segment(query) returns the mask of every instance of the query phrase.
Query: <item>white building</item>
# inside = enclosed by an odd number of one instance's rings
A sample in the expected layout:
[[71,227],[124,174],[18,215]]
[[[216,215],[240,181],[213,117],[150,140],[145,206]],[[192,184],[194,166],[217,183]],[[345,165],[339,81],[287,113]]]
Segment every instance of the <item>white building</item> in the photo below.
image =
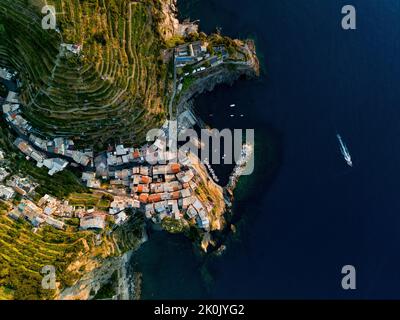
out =
[[12,188],[4,186],[5,185],[0,185],[0,198],[1,198],[5,200],[9,200],[11,199],[15,196],[15,192]]

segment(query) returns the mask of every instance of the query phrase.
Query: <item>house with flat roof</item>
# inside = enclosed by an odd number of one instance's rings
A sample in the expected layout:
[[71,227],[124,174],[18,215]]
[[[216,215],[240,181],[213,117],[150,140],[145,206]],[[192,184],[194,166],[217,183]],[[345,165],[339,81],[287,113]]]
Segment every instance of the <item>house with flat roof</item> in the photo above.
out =
[[203,228],[207,230],[209,229],[210,222],[208,218],[205,210],[204,209],[200,209],[202,210],[198,211],[198,216],[197,218],[199,227]]
[[50,176],[54,175],[54,174],[64,170],[67,166],[69,163],[69,162],[60,158],[52,158],[50,159],[46,159],[43,161],[43,165],[47,168],[49,169],[48,173]]
[[156,212],[158,214],[166,213],[168,206],[168,202],[166,201],[161,201],[154,204],[155,213]]
[[5,185],[0,185],[0,198],[1,198],[5,200],[9,200],[11,199],[15,196],[15,192],[12,188],[4,186]]
[[82,230],[95,229],[104,229],[106,224],[105,218],[105,214],[101,213],[97,212],[99,213],[94,212],[93,214],[86,215],[80,219],[80,227]]
[[127,151],[126,147],[125,149],[123,145],[117,145],[116,148],[116,155],[119,156],[127,155],[129,148]]
[[7,102],[15,104],[18,104],[19,102],[18,94],[16,92],[10,91],[9,91],[7,96],[5,100]]
[[191,181],[194,177],[194,174],[192,170],[190,169],[186,170],[188,171],[183,171],[178,173],[176,176],[179,181],[183,183],[187,183]]
[[155,214],[155,211],[154,204],[152,203],[148,204],[146,204],[144,208],[146,209],[144,209],[145,211],[145,215],[147,219],[151,219]]
[[48,216],[44,218],[45,222],[49,225],[61,230],[62,228],[63,230],[65,226],[64,222],[61,221],[56,219],[49,216]]
[[5,181],[3,180],[11,174],[5,169],[6,168],[0,167],[0,168],[0,182]]
[[9,81],[11,80],[13,75],[8,70],[4,68],[0,68],[0,78],[2,78]]
[[198,214],[197,210],[191,205],[190,205],[186,213],[189,218],[191,219],[197,216]]

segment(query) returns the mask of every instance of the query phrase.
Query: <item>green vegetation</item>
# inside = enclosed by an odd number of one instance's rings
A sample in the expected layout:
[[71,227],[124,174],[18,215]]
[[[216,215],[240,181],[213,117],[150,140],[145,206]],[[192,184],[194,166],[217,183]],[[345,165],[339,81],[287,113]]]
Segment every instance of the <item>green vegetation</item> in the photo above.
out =
[[[144,222],[144,218],[140,216],[135,217],[128,226],[114,230],[115,236],[104,234],[111,229],[113,224],[109,223],[105,232],[101,234],[101,244],[95,246],[94,233],[78,231],[79,219],[75,218],[66,219],[67,231],[61,231],[48,226],[42,227],[34,232],[31,225],[23,220],[15,221],[7,216],[12,204],[4,201],[0,201],[0,299],[52,299],[56,294],[55,290],[45,290],[40,286],[43,276],[40,272],[44,266],[51,265],[55,267],[57,272],[56,280],[59,284],[59,289],[73,285],[85,273],[85,265],[92,259],[103,259],[121,254],[121,250],[128,251],[139,246]],[[92,206],[105,211],[113,199],[112,195],[96,192],[92,193],[80,184],[79,179],[72,171],[68,170],[51,177],[47,174],[47,170],[38,168],[24,157],[12,144],[15,138],[7,128],[4,122],[0,122],[0,149],[4,151],[5,159],[1,165],[7,167],[9,172],[23,176],[28,176],[40,185],[36,190],[36,200],[47,193],[60,198],[69,199],[71,203],[80,206]],[[16,206],[21,199],[18,195],[12,203]],[[77,268],[69,268],[78,261]],[[107,288],[99,293],[103,295]]]
[[167,40],[166,45],[169,48],[173,48],[179,45],[181,45],[185,43],[185,38],[181,36],[174,36]]
[[6,213],[8,212],[10,208],[9,204],[8,204],[2,200],[0,200],[0,213]]
[[98,208],[106,209],[109,208],[110,202],[110,201],[104,198],[103,198],[101,193],[72,193],[69,197],[69,203],[74,206]]
[[[237,40],[233,40],[232,38],[220,35],[221,34],[213,34],[208,37],[208,41],[210,42],[210,46],[218,46],[223,45],[229,54],[231,55],[235,54],[239,47],[237,43]],[[209,48],[209,50],[212,54],[214,53],[212,48]]]
[[38,168],[33,162],[26,160],[22,153],[11,144],[15,138],[8,130],[4,122],[0,122],[0,149],[4,151],[7,166],[12,174],[19,174],[23,176],[29,176],[36,182],[40,184],[36,191],[38,198],[46,194],[50,194],[59,198],[64,198],[73,192],[83,192],[87,191],[87,188],[81,185],[78,177],[69,170],[58,173],[51,178],[48,174],[46,168]]
[[[237,42],[219,35],[191,34],[187,38],[175,37],[165,41],[160,34],[161,0],[128,1],[124,0],[55,0],[51,3],[60,14],[57,18],[58,31],[42,29],[40,8],[45,4],[45,0],[0,0],[0,65],[10,67],[18,71],[22,81],[21,96],[24,116],[35,128],[48,137],[62,136],[72,137],[79,148],[88,146],[103,150],[110,143],[141,144],[148,130],[158,126],[165,120],[172,78],[173,63],[161,54],[164,49],[189,41],[201,39],[210,41],[210,52],[213,45],[223,44],[229,53],[237,54]],[[52,299],[57,292],[42,289],[40,270],[47,265],[56,266],[59,289],[73,285],[82,276],[88,263],[101,264],[102,259],[119,255],[133,249],[137,249],[141,243],[145,221],[144,215],[130,212],[129,221],[120,227],[113,225],[108,216],[106,229],[96,233],[78,231],[79,222],[77,218],[66,219],[67,231],[61,231],[47,226],[34,231],[27,221],[14,221],[7,216],[10,204],[0,200],[0,299]],[[4,163],[12,174],[27,176],[40,185],[36,190],[36,198],[49,194],[61,199],[68,199],[72,205],[106,210],[113,198],[109,195],[91,191],[80,183],[78,170],[69,169],[50,177],[45,168],[39,168],[25,158],[12,144],[15,138],[2,120],[0,126],[0,147],[6,158]],[[194,238],[196,229],[181,220],[167,218],[162,221],[163,228],[172,233],[186,232]],[[203,184],[199,189],[200,198],[215,204],[214,216],[221,207],[216,198],[209,198],[210,191]],[[96,298],[100,299],[112,296],[114,287],[111,281],[97,293]],[[82,45],[82,53],[77,55],[60,48],[62,43]],[[181,94],[193,84],[195,77],[185,77]],[[18,195],[12,204],[17,205],[20,199]],[[0,96],[5,95],[4,88],[0,87]]]
[[[33,126],[48,136],[67,135],[74,137],[79,146],[92,146],[101,150],[110,142],[118,141],[137,144],[143,142],[148,129],[158,126],[164,120],[166,108],[164,98],[168,91],[167,68],[161,61],[161,50],[167,46],[158,31],[159,0],[128,1],[122,0],[53,0],[56,10],[65,14],[57,16],[57,26],[62,34],[52,30],[42,30],[41,25],[41,5],[33,6],[32,1],[22,0],[1,0],[0,5],[0,21],[5,27],[5,35],[0,43],[0,64],[11,66],[19,71],[24,84],[22,91],[22,98],[25,106],[24,113]],[[71,53],[66,55],[60,54],[60,46],[61,42],[82,45],[83,51],[79,57]]]
[[184,221],[183,219],[177,220],[173,218],[169,217],[167,217],[162,220],[162,225],[163,229],[170,233],[177,234],[177,233],[181,233],[185,231],[188,229],[188,225],[184,223]]
[[29,176],[33,178],[35,182],[40,184],[36,190],[38,197],[40,197],[46,194],[50,194],[59,198],[64,198],[68,196],[71,192],[83,192],[87,190],[85,187],[80,184],[79,180],[71,171],[67,170],[56,174],[52,177],[49,176],[45,168],[39,168],[34,165],[35,164],[24,159],[22,155],[18,154],[16,157],[15,167],[16,171],[21,173],[24,176]]
[[55,290],[46,290],[42,288],[41,283],[43,276],[40,272],[44,266],[51,265],[55,267],[57,276],[56,277],[57,282],[63,287],[72,283],[77,280],[78,276],[76,273],[67,271],[68,265],[78,257],[78,255],[85,252],[85,247],[83,243],[92,243],[92,234],[88,232],[80,232],[68,233],[49,227],[40,228],[35,234],[30,224],[24,221],[15,221],[9,218],[3,212],[0,215],[0,299],[7,299],[11,298],[18,299],[52,299],[55,293]]
[[78,218],[71,218],[66,220],[65,219],[65,223],[70,226],[77,228],[79,227],[80,223],[80,219]]
[[120,252],[122,253],[139,248],[143,235],[143,230],[145,223],[145,218],[143,213],[137,213],[133,215],[128,212],[128,214],[131,214],[129,220],[120,227],[115,230],[113,234],[115,241],[117,241]]
[[183,84],[182,88],[182,92],[184,92],[188,89],[189,89],[191,85],[195,82],[196,78],[192,76],[188,76],[186,77],[185,77],[182,83]]
[[94,300],[107,299],[111,299],[116,293],[116,286],[118,278],[118,271],[115,271],[112,275],[110,281],[109,281],[100,288],[94,297]]
[[[52,299],[56,293],[55,290],[45,290],[40,286],[43,276],[40,272],[45,265],[53,265],[56,269],[57,275],[56,280],[59,284],[59,289],[74,284],[82,275],[85,270],[68,270],[70,264],[82,258],[89,259],[94,256],[105,258],[109,255],[119,254],[111,236],[105,237],[102,246],[94,247],[93,232],[78,232],[79,219],[75,218],[65,220],[68,227],[66,232],[47,226],[43,227],[34,232],[31,225],[23,220],[15,221],[6,215],[10,210],[12,203],[5,202],[0,200],[0,299]],[[37,167],[23,156],[12,144],[15,138],[2,120],[0,124],[0,149],[4,152],[5,158],[2,162],[1,166],[7,166],[7,170],[12,174],[18,174],[29,177],[40,185],[36,190],[36,199],[48,193],[59,198],[67,198],[71,195],[75,200],[83,203],[91,201],[100,208],[107,208],[112,198],[107,195],[97,195],[89,194],[87,189],[81,185],[78,178],[72,171],[68,170],[51,177],[47,174],[47,170]],[[13,204],[17,205],[22,198],[18,196],[14,199]]]
[[7,95],[7,91],[6,87],[2,84],[0,82],[0,97],[1,97],[5,98]]

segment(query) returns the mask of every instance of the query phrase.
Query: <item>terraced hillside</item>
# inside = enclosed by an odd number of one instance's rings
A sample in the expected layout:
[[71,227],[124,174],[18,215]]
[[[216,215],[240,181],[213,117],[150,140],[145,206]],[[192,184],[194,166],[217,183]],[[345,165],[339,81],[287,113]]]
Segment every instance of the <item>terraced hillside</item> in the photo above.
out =
[[[109,142],[117,141],[141,143],[148,129],[160,124],[165,117],[168,90],[167,65],[163,63],[161,56],[163,41],[158,31],[158,20],[161,8],[160,0],[144,0],[140,1],[120,0],[51,0],[46,3],[55,6],[57,11],[57,26],[60,32],[42,29],[41,22],[43,16],[40,12],[45,3],[41,0],[0,0],[0,24],[4,26],[5,32],[0,33],[0,64],[7,65],[19,71],[23,83],[22,92],[25,116],[39,131],[47,136],[72,136],[82,145],[93,145],[98,148],[102,148]],[[74,54],[60,49],[60,43],[83,45],[80,55]]]
[[29,224],[23,221],[17,222],[7,217],[1,209],[0,216],[0,241],[1,245],[0,256],[0,300],[5,298],[26,299],[36,299],[51,298],[56,292],[52,290],[44,290],[41,286],[41,281],[44,276],[40,273],[43,267],[47,265],[52,265],[56,267],[58,280],[62,286],[68,285],[79,276],[73,273],[67,272],[67,268],[71,262],[75,260],[77,256],[86,252],[92,243],[91,239],[93,236],[89,233],[66,233],[47,227],[38,231],[37,233],[33,233]]

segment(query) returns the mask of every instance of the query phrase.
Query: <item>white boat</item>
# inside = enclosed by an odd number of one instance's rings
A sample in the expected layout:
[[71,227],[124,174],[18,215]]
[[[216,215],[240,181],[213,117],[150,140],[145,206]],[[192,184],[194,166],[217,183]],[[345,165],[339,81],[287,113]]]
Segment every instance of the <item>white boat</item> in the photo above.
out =
[[236,104],[231,104],[230,107],[232,108],[236,106]]
[[337,133],[337,138],[339,142],[340,146],[340,149],[343,156],[347,164],[351,167],[353,166],[352,159],[350,154],[345,143],[343,141],[340,135],[338,134]]

